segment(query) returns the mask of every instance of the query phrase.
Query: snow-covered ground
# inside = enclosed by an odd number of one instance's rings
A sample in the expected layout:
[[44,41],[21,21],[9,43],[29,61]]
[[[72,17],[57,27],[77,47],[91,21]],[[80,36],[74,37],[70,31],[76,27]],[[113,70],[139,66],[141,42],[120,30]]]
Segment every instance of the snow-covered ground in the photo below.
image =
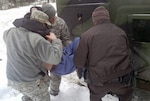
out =
[[[2,39],[3,33],[6,29],[8,29],[13,26],[12,22],[17,18],[23,17],[25,13],[29,12],[31,5],[29,6],[21,7],[17,8],[9,9],[11,10],[7,10],[1,11],[0,9],[0,101],[21,101],[22,94],[7,86],[6,69],[6,59],[7,61],[6,54],[6,50],[5,45]],[[78,79],[75,72],[74,73],[64,76],[63,75],[62,81],[60,87],[60,92],[58,96],[51,96],[51,101],[90,101],[89,98],[89,91],[87,87],[80,86],[77,84],[78,80]],[[103,101],[118,101],[118,99],[117,98],[110,95],[106,95],[103,99]],[[54,7],[56,7],[54,2]]]

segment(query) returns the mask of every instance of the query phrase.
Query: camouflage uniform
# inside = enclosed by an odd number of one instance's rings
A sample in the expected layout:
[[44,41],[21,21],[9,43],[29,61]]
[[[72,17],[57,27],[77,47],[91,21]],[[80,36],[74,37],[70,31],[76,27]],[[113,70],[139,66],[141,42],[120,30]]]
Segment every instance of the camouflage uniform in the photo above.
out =
[[[64,20],[61,18],[57,16],[54,15],[56,15],[56,11],[54,7],[52,7],[54,6],[48,3],[46,3],[42,5],[42,11],[48,15],[49,17],[49,21],[53,23],[52,24],[51,26],[48,26],[51,31],[51,32],[56,33],[54,34],[58,37],[57,38],[61,39],[62,42],[64,46],[66,46],[71,43],[69,30]],[[59,87],[61,80],[61,76],[59,76],[53,73],[51,73],[51,77],[50,88],[51,88],[50,93],[53,95],[57,95],[59,91]]]
[[50,101],[49,91],[48,90],[50,79],[48,75],[44,77],[35,81],[29,82],[17,82],[10,80],[8,80],[8,86],[10,86],[15,89],[21,92],[24,96],[22,97],[22,101]]
[[[70,39],[70,35],[69,30],[65,22],[62,18],[58,17],[56,17],[56,19],[55,23],[51,26],[49,26],[49,29],[51,29],[51,32],[56,33],[54,34],[58,37],[57,38],[61,39],[64,46],[66,46],[72,42]],[[53,95],[57,95],[59,91],[59,88],[61,80],[61,76],[59,76],[53,73],[50,73],[51,77],[50,88],[50,93]]]
[[56,17],[54,25],[53,23],[52,26],[48,26],[49,28],[50,30],[51,28],[51,32],[56,33],[54,34],[58,37],[57,38],[61,39],[64,46],[66,46],[71,43],[70,34],[69,30],[65,22],[62,18],[58,17]]

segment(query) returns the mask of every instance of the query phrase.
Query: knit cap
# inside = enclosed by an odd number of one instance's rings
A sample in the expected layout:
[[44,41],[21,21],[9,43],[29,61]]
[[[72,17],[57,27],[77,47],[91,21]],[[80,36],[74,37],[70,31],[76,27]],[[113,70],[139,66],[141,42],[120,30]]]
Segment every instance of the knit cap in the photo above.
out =
[[44,23],[51,26],[51,22],[50,24],[48,15],[43,12],[39,10],[33,10],[31,13],[30,19],[33,19],[38,21],[42,23]]
[[56,12],[55,8],[50,4],[48,3],[46,3],[42,5],[42,9],[44,13],[46,13],[49,17],[50,18],[51,18],[55,16]]
[[92,16],[93,23],[95,24],[101,20],[110,20],[109,12],[108,11],[105,7],[101,6],[99,7],[98,7],[93,11]]

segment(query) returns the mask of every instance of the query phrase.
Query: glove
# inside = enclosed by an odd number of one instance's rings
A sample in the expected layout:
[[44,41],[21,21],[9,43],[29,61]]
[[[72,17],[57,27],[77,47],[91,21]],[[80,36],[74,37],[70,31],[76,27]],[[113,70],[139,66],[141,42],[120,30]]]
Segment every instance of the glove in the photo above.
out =
[[81,68],[77,68],[76,70],[78,78],[81,79],[82,76],[83,78],[83,69]]

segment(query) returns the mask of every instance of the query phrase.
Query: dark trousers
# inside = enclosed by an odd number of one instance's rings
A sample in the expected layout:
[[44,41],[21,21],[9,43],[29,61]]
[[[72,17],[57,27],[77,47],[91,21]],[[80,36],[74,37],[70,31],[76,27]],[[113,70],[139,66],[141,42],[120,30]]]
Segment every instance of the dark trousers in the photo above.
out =
[[124,84],[122,84],[119,82],[117,83],[112,83],[104,84],[104,86],[89,85],[88,86],[90,90],[90,101],[102,101],[101,98],[103,97],[108,93],[112,93],[117,95],[119,99],[119,101],[131,101],[132,97],[133,89],[131,87]]
[[107,82],[104,83],[102,87],[102,85],[96,85],[88,84],[88,87],[90,91],[90,101],[103,101],[100,99],[106,95],[106,94],[111,93],[117,95],[119,99],[119,101],[131,101],[132,99],[133,90],[132,87],[131,87],[126,83],[128,83],[127,81],[123,82],[121,81],[120,83],[119,78],[118,80],[114,80]]

